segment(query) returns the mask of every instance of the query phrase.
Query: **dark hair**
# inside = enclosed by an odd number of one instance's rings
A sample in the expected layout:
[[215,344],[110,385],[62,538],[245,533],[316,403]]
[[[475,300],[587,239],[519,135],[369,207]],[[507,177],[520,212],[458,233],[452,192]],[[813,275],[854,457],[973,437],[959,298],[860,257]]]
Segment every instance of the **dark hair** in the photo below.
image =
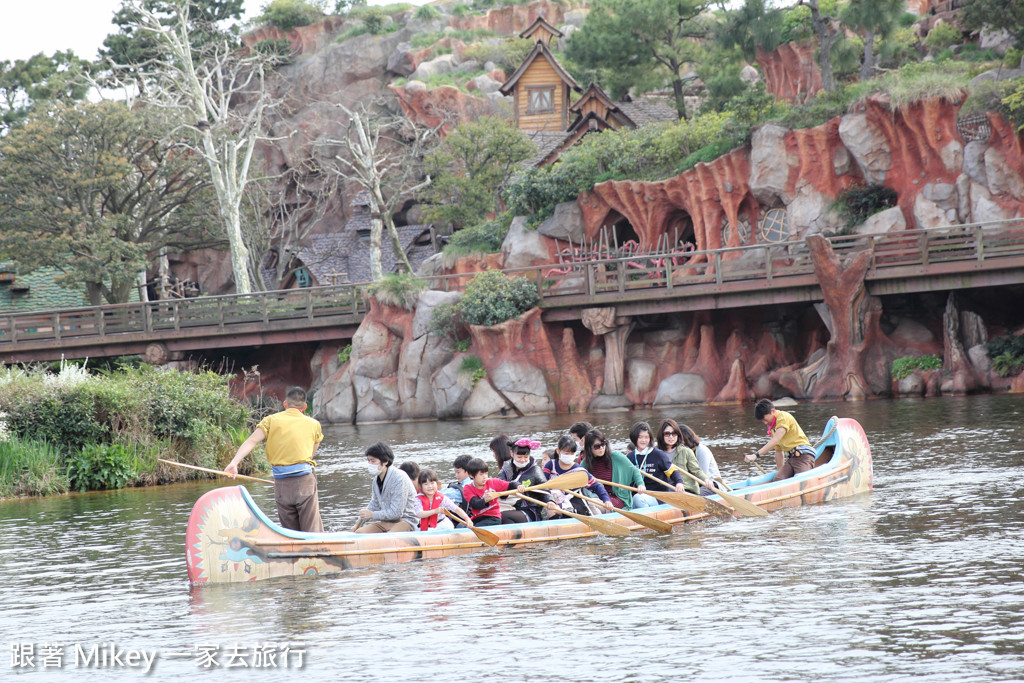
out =
[[481,472],[488,472],[488,467],[485,461],[479,458],[472,458],[467,464],[465,468],[470,475],[474,476]]
[[409,477],[411,481],[417,481],[421,470],[415,462],[407,461],[399,465],[398,468],[406,473]]
[[630,431],[630,439],[635,448],[637,445],[637,440],[640,434],[645,431],[651,434],[652,432],[650,425],[646,422],[639,422],[634,424]]
[[676,447],[682,442],[681,431],[679,426],[673,419],[665,419],[659,428],[656,438],[658,448],[671,454],[674,449],[668,447],[664,439],[664,432],[667,427],[672,429],[679,437],[677,440]]
[[559,452],[566,451],[570,453],[575,453],[577,450],[577,442],[569,435],[563,435],[559,440],[556,447]]
[[596,429],[592,429],[584,436],[584,468],[591,472],[595,458],[593,454],[594,443],[601,442],[605,444],[605,458],[610,452],[610,448],[602,432]]
[[755,406],[754,413],[755,419],[760,421],[774,410],[774,403],[769,399],[765,398],[758,401]]
[[427,468],[429,469],[423,469],[419,474],[417,479],[418,483],[422,486],[424,482],[431,481],[438,482],[440,485],[440,480],[434,470]]
[[574,423],[569,429],[569,432],[582,440],[594,427],[588,422],[582,421]]
[[460,469],[466,469],[468,464],[473,458],[469,455],[459,455],[453,462],[452,467]]
[[514,446],[509,437],[503,434],[499,434],[492,439],[489,444],[489,448],[495,456],[498,468],[502,467],[504,463],[511,459],[511,448]]
[[685,425],[679,425],[682,443],[691,449],[696,449],[700,443],[700,439],[696,435],[694,431],[688,426],[684,424]]
[[294,386],[287,389],[285,400],[290,404],[294,403],[297,408],[297,404],[306,404],[307,400],[307,393],[302,387]]
[[377,442],[366,449],[365,454],[366,457],[373,457],[380,461],[383,465],[390,466],[394,461],[394,454],[390,447],[383,442]]

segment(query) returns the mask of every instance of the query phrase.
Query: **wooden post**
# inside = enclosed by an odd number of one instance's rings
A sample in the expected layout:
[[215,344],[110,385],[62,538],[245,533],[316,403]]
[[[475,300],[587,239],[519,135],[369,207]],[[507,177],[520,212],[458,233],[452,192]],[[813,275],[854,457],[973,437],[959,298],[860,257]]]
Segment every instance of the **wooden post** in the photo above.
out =
[[714,261],[716,285],[722,285],[721,258],[721,252],[716,250],[715,253],[715,257]]
[[980,262],[984,261],[983,229],[981,225],[977,225],[975,228],[975,246],[977,254],[977,260]]
[[269,324],[269,311],[268,296],[266,292],[263,292],[260,297],[261,303],[262,321],[265,326]]
[[145,333],[150,335],[153,333],[151,304],[144,302],[140,304],[143,318],[143,329]]
[[313,302],[312,289],[306,288],[306,316],[309,321],[312,321],[314,317],[313,314]]
[[217,302],[218,324],[218,331],[224,331],[224,319],[223,302],[223,298],[218,297]]
[[60,316],[59,312],[53,314],[53,326],[54,336],[57,341],[60,341]]

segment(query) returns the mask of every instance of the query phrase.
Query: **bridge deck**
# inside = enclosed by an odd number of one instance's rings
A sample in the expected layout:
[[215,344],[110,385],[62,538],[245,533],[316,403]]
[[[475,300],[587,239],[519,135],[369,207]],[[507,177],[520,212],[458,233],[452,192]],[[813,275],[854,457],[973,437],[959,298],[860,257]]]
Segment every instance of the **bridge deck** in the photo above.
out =
[[[141,353],[149,343],[161,342],[171,351],[252,346],[351,337],[367,311],[361,284],[329,287],[8,314],[0,315],[0,360],[7,362]],[[573,253],[555,264],[505,272],[533,277],[539,284],[544,320],[579,320],[583,308],[615,305],[619,315],[629,315],[818,301],[823,298],[806,243],[801,241],[697,252],[618,255]],[[861,236],[830,237],[831,246],[842,258],[869,249],[873,257],[865,279],[870,293],[880,295],[1016,284],[1024,284],[1024,220]],[[464,276],[428,277],[430,287],[458,290],[468,279]]]

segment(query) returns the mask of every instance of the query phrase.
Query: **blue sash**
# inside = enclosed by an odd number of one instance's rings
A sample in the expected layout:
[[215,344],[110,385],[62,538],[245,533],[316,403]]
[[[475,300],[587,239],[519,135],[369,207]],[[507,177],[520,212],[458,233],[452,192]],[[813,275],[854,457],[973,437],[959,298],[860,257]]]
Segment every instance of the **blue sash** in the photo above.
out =
[[301,476],[312,473],[312,466],[307,462],[289,465],[277,466],[272,466],[273,479],[280,479]]

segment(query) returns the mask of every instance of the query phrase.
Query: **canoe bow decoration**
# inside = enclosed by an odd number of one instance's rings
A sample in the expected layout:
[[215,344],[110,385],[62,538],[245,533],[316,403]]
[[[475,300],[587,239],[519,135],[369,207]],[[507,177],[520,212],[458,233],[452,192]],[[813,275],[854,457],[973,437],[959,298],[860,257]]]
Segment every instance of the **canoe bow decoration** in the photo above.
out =
[[[317,575],[370,566],[437,558],[486,550],[487,546],[468,529],[380,534],[358,534],[350,532],[308,533],[282,529],[257,506],[243,486],[231,486],[208,491],[196,503],[189,518],[186,539],[186,560],[191,584],[237,582],[285,576]],[[733,484],[733,493],[771,512],[786,507],[819,503],[870,491],[873,484],[870,446],[862,427],[852,418],[831,418],[817,447],[817,466],[810,471],[780,482],[770,482],[773,472]],[[578,520],[568,519],[487,527],[501,539],[494,551],[501,552],[521,544],[597,536],[598,532]],[[676,526],[689,521],[710,519],[706,513],[691,514],[665,504],[636,511]],[[614,512],[599,517],[637,532],[650,533],[645,527]],[[630,542],[626,539],[614,540],[602,535],[609,542]]]

